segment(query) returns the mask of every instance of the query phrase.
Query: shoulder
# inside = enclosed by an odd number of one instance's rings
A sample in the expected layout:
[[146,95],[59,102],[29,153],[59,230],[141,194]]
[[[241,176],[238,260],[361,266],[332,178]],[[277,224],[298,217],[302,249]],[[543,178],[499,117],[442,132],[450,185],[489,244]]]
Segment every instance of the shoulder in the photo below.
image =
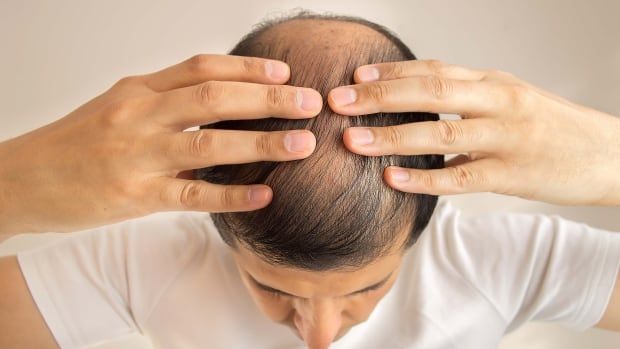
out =
[[162,248],[165,250],[184,249],[190,246],[200,247],[207,244],[216,233],[215,228],[208,213],[192,212],[161,212],[146,216],[75,233],[75,237],[85,236],[98,240],[105,240],[110,241],[119,240],[119,243],[125,243],[127,247],[138,247],[142,249],[158,249]]
[[587,232],[593,232],[597,230],[582,223],[574,222],[555,215],[507,212],[493,212],[473,214],[464,213],[446,200],[442,200],[438,206],[432,219],[419,240],[421,245],[432,245],[450,254],[473,254],[482,249],[486,252],[506,250],[515,251],[520,248],[526,248],[537,242],[551,241],[559,235],[579,235],[581,239],[590,239],[593,234],[583,234]]
[[477,285],[482,277],[489,277],[489,282],[494,283],[497,278],[502,278],[522,272],[527,266],[538,265],[537,261],[546,260],[556,250],[560,251],[555,255],[562,256],[580,248],[599,244],[610,233],[598,231],[584,224],[570,221],[557,216],[550,216],[538,214],[499,212],[476,214],[466,214],[448,202],[444,201],[438,207],[433,217],[412,251],[418,263],[423,263],[454,277],[464,278]]

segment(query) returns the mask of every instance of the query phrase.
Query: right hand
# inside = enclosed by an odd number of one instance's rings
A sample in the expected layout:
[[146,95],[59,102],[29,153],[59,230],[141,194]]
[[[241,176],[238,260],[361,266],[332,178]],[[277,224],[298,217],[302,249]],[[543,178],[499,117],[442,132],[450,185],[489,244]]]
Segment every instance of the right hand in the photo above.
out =
[[323,106],[320,94],[312,89],[281,85],[289,79],[290,70],[286,63],[265,59],[217,55],[200,55],[155,73],[124,78],[107,91],[56,122],[0,144],[0,233],[55,231],[70,231],[107,224],[156,212],[169,210],[220,211],[246,211],[262,208],[270,202],[272,195],[271,189],[264,185],[240,186],[222,186],[192,179],[191,169],[216,165],[262,161],[284,161],[305,158],[314,151],[316,140],[312,133],[304,130],[268,132],[214,130],[182,131],[190,127],[231,119],[247,119],[267,117],[308,118],[318,114]]
[[384,171],[384,178],[388,185],[403,192],[445,195],[479,192],[493,192],[557,204],[574,205],[620,205],[620,119],[604,113],[573,103],[534,86],[507,73],[498,71],[482,71],[435,61],[413,61],[382,63],[358,68],[354,76],[356,84],[331,90],[328,99],[330,106],[335,112],[346,115],[356,115],[383,112],[407,112],[418,111],[461,115],[462,120],[445,120],[413,123],[387,127],[349,128],[343,134],[345,146],[354,153],[369,156],[439,154],[461,154],[446,163],[446,168],[427,170],[403,168],[391,166]]

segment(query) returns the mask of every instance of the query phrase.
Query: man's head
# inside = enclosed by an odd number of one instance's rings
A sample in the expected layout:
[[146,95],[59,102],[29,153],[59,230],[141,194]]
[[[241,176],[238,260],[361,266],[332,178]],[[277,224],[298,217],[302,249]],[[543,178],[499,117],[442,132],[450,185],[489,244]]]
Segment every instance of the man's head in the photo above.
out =
[[[315,119],[303,120],[271,119],[244,121],[226,121],[206,126],[210,128],[269,131],[305,128],[313,132],[318,140],[315,152],[307,159],[289,162],[218,166],[197,171],[197,176],[214,183],[229,184],[265,183],[273,189],[273,201],[267,208],[252,212],[212,214],[214,222],[225,242],[232,248],[243,279],[260,308],[272,319],[295,328],[311,348],[322,348],[357,323],[364,321],[395,280],[403,253],[417,238],[428,222],[436,204],[436,197],[401,193],[390,188],[382,181],[382,171],[389,165],[427,169],[443,167],[443,157],[434,155],[365,157],[348,152],[342,142],[342,132],[348,126],[386,126],[412,122],[438,120],[437,114],[419,113],[380,114],[349,117],[335,114],[325,105],[322,111]],[[234,55],[253,56],[282,60],[291,66],[290,85],[314,88],[325,97],[332,88],[352,83],[354,68],[365,64],[416,59],[402,42],[380,26],[355,18],[318,16],[304,13],[291,18],[266,23],[247,36],[230,53]]]

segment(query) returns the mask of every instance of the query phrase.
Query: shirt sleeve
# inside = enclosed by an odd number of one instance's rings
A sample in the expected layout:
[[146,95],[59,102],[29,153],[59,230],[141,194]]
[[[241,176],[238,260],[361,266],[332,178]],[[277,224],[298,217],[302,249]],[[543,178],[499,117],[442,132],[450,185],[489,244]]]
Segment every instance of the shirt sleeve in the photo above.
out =
[[594,326],[602,317],[610,299],[620,266],[620,234],[602,230],[554,216],[519,214],[492,214],[466,218],[454,216],[452,221],[443,223],[453,228],[445,230],[445,250],[449,252],[453,265],[496,309],[506,321],[507,331],[511,331],[523,323],[531,320],[558,322],[575,329],[581,330]]
[[73,234],[51,245],[18,254],[19,264],[33,298],[59,346],[64,349],[88,347],[130,335],[141,331],[140,326],[147,318],[161,295],[185,265],[203,251],[206,241],[198,220],[182,219],[173,213],[163,213]]

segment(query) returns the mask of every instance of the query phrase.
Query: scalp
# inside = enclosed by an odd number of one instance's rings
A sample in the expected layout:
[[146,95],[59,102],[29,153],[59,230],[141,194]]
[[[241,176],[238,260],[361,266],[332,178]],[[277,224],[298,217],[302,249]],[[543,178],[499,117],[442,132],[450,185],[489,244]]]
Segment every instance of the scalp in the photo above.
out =
[[[219,166],[198,171],[198,177],[220,184],[239,184],[262,183],[269,185],[274,191],[273,201],[266,208],[252,212],[213,214],[213,221],[225,240],[231,245],[241,242],[269,262],[306,269],[320,270],[363,266],[380,256],[411,243],[425,226],[436,203],[436,197],[407,194],[393,190],[382,181],[383,169],[390,165],[423,168],[437,168],[443,166],[443,159],[436,156],[397,156],[363,157],[350,152],[343,146],[342,135],[345,128],[352,126],[384,126],[439,119],[436,114],[418,113],[379,114],[350,117],[336,114],[325,104],[317,118],[301,120],[277,119],[226,121],[207,126],[211,128],[270,131],[305,128],[313,132],[318,140],[315,152],[304,160],[275,163],[264,162],[251,164]],[[261,57],[282,60],[290,65],[291,77],[288,84],[316,89],[326,98],[328,92],[335,87],[353,83],[353,73],[358,66],[373,63],[414,59],[413,54],[399,40],[372,26],[342,17],[315,18],[306,16],[263,25],[244,38],[230,53],[236,55]]]

